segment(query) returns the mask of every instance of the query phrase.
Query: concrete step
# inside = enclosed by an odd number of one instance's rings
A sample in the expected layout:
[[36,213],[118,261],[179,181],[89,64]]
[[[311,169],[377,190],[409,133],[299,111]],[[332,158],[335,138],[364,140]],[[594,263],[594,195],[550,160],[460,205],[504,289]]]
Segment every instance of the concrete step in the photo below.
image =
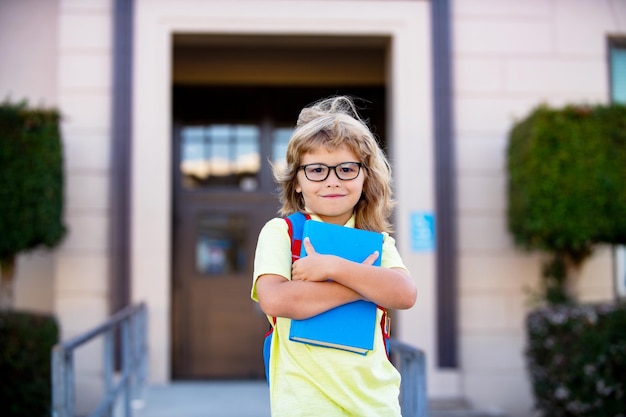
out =
[[462,399],[429,399],[429,417],[508,417],[503,411],[494,409],[492,410],[484,410],[476,409],[468,402]]

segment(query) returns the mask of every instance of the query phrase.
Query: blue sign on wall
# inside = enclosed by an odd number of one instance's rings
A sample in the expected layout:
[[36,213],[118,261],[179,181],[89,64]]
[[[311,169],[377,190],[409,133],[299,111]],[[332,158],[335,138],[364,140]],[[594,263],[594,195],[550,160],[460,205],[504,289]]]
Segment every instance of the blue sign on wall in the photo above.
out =
[[435,221],[434,214],[430,212],[412,212],[410,219],[411,250],[417,252],[429,252],[435,250],[435,240],[436,236],[435,231]]

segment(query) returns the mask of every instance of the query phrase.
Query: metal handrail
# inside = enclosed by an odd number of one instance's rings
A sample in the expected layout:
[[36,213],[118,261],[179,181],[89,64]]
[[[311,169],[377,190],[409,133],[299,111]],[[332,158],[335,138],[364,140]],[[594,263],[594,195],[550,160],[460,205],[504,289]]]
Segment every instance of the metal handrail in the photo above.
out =
[[403,417],[428,417],[428,406],[426,373],[425,354],[421,350],[392,338],[390,340],[390,352],[392,361],[399,371],[401,375],[400,398],[400,404]]
[[[123,394],[124,398],[122,416],[131,417],[131,400],[137,398],[147,379],[147,310],[144,302],[122,309],[100,325],[70,340],[57,344],[53,347],[51,355],[52,367],[52,397],[53,417],[75,417],[75,385],[74,356],[75,350],[98,336],[104,336],[103,377],[105,396],[88,417],[112,416],[118,397]],[[118,330],[120,335],[121,349],[121,372],[116,382],[114,377],[115,355],[114,343],[115,335]]]

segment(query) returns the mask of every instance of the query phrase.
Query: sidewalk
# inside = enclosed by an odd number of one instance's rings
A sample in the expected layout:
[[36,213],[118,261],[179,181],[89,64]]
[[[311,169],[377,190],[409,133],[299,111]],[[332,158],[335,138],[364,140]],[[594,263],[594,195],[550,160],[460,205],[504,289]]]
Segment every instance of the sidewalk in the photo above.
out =
[[152,385],[147,387],[143,397],[144,401],[143,407],[135,410],[134,417],[270,417],[269,395],[266,381],[200,381],[198,382],[177,382],[166,385]]
[[[143,398],[143,407],[139,407],[134,410],[134,417],[270,417],[269,396],[266,381],[199,381],[197,382],[176,382],[166,385],[152,385],[146,388]],[[502,413],[495,411],[488,412],[473,410],[461,401],[430,401],[429,417],[505,417]]]

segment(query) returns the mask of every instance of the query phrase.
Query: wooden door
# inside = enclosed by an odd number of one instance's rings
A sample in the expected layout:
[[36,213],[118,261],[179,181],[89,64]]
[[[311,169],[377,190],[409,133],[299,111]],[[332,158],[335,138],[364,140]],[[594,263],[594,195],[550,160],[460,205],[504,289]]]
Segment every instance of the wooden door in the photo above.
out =
[[[320,98],[339,92],[335,89],[310,88],[254,89],[183,87],[174,90],[173,170],[172,327],[172,375],[177,379],[222,378],[264,378],[262,351],[263,338],[270,325],[250,295],[252,281],[254,252],[259,231],[266,221],[276,216],[279,205],[269,163],[282,164],[293,126],[302,107]],[[383,132],[384,97],[381,89],[352,89],[345,92],[378,103],[377,112],[364,114]]]
[[261,352],[263,337],[268,328],[268,321],[250,297],[254,252],[259,231],[267,220],[277,215],[278,200],[269,190],[273,187],[267,157],[272,147],[282,147],[289,137],[290,129],[277,129],[267,122],[256,123],[214,123],[178,126],[175,136],[179,169],[175,179],[173,271],[174,348],[173,367],[175,378],[262,378],[264,374]]
[[[221,196],[211,204],[194,206],[180,211],[178,227],[180,234],[176,271],[174,277],[175,312],[179,315],[174,319],[176,344],[174,366],[176,378],[262,378],[263,368],[261,351],[263,337],[268,328],[268,322],[256,304],[250,298],[252,275],[252,256],[258,232],[267,218],[273,217],[276,210],[276,203],[253,198],[225,198]],[[182,243],[192,241],[191,245]]]

